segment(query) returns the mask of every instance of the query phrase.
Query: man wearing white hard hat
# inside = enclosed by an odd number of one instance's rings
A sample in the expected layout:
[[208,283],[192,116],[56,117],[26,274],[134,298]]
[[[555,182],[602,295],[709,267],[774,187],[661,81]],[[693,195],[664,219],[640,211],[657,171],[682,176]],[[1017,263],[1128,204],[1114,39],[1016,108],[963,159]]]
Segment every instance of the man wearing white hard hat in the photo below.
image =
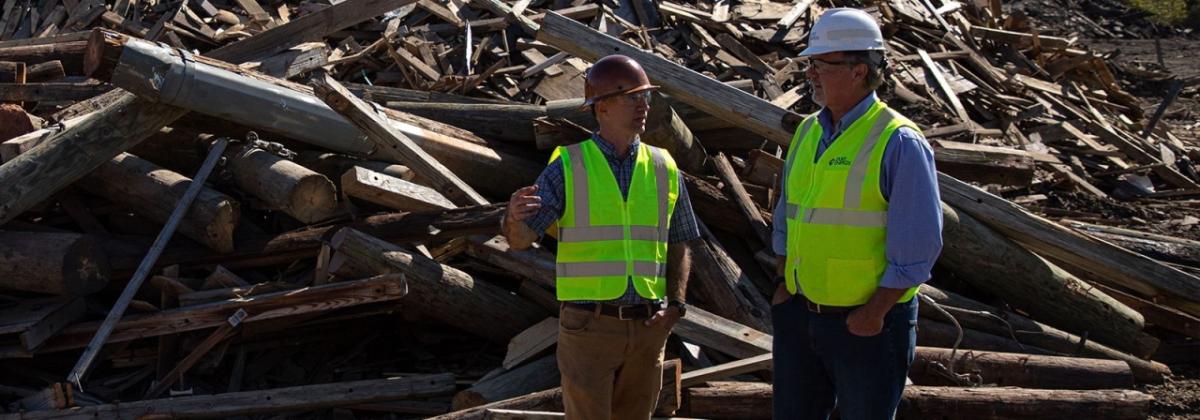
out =
[[874,91],[884,82],[885,48],[880,28],[870,15],[858,9],[840,8],[826,11],[811,29],[807,48],[801,52],[814,101],[823,108],[801,121],[789,148],[774,217],[773,247],[780,269],[772,309],[774,333],[774,416],[780,419],[826,419],[836,407],[842,419],[857,420],[893,418],[915,353],[918,286],[926,280],[941,248],[941,212],[933,153],[915,124],[879,100]]

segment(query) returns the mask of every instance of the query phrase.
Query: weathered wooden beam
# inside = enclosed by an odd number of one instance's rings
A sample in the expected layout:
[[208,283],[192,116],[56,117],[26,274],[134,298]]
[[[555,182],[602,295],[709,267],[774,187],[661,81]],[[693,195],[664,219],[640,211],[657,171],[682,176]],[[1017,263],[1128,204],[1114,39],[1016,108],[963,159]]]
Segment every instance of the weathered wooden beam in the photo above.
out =
[[[1142,315],[1080,279],[1029,251],[983,224],[972,216],[942,205],[944,248],[939,261],[965,282],[1003,300],[1044,322],[1142,357],[1152,355],[1160,340],[1142,331],[1145,322]],[[996,282],[996,278],[1004,278],[1004,282]]]
[[938,140],[933,143],[937,169],[961,180],[983,184],[997,184],[1007,186],[1028,186],[1034,177],[1035,159],[1027,152],[1015,149],[942,140]]
[[367,104],[353,95],[328,74],[313,80],[314,93],[334,110],[340,113],[366,134],[369,140],[375,144],[375,152],[404,164],[430,183],[444,195],[460,204],[484,205],[488,201],[415,143],[410,138],[391,127],[386,117],[378,113]]
[[133,95],[123,95],[114,105],[106,109],[81,117],[81,121],[64,130],[54,134],[37,146],[0,166],[0,224],[6,223],[59,190],[94,170],[119,153],[135,145],[184,114],[186,110],[134,98]]
[[356,167],[349,170],[342,176],[341,183],[343,191],[348,196],[358,198],[393,209],[403,211],[417,211],[444,210],[456,208],[454,204],[437,192],[427,187],[401,179],[360,167]]
[[535,304],[498,286],[474,279],[471,275],[416,253],[406,251],[394,245],[351,228],[343,228],[333,235],[330,244],[336,252],[330,263],[330,272],[339,275],[359,276],[382,273],[404,273],[413,296],[405,302],[411,308],[447,324],[500,343],[507,343],[512,337],[543,319],[545,315]]
[[74,102],[90,98],[112,90],[112,86],[107,84],[54,82],[46,82],[44,83],[0,83],[0,102],[34,102],[51,103]]
[[474,383],[471,387],[456,394],[453,400],[452,410],[457,411],[553,388],[560,384],[560,373],[558,368],[556,355],[550,354],[533,361],[513,368],[496,376]]
[[[108,343],[114,343],[216,327],[227,320],[228,315],[241,308],[252,314],[243,322],[252,323],[273,319],[372,303],[398,300],[407,294],[408,288],[403,275],[383,275],[361,280],[347,281],[295,290],[284,291],[150,313],[124,316],[109,337]],[[37,353],[50,352],[80,348],[86,345],[99,326],[101,322],[89,322],[70,326],[49,340]],[[0,357],[12,357],[19,354],[9,347],[0,347]]]
[[772,245],[771,230],[763,216],[754,203],[728,160],[723,153],[719,153],[713,160],[713,168],[731,194],[739,209],[747,219],[755,235],[761,243],[768,247]]
[[689,288],[697,298],[710,304],[710,308],[719,315],[761,331],[770,332],[772,328],[770,320],[770,305],[743,271],[727,253],[722,246],[702,224],[701,226],[702,240],[689,242],[693,265]]
[[49,338],[70,324],[83,317],[87,308],[82,298],[74,297],[57,297],[42,299],[29,299],[0,306],[0,334],[18,334],[18,338],[23,349],[31,352],[36,350]]
[[168,372],[145,393],[143,399],[153,399],[158,397],[175,383],[205,355],[218,344],[230,336],[234,331],[248,315],[245,310],[239,309],[217,328],[198,344],[193,347],[191,352],[173,368]]
[[934,83],[939,93],[943,95],[951,108],[950,110],[958,117],[960,122],[969,126],[972,124],[972,120],[956,94],[953,90],[938,66],[922,48],[918,52],[925,67],[926,74]]
[[205,56],[236,64],[270,56],[302,43],[320,40],[333,33],[378,16],[416,1],[417,0],[348,0],[301,17],[253,36],[226,45],[208,52]]
[[202,395],[91,406],[60,410],[28,412],[0,416],[0,420],[35,419],[79,420],[103,418],[124,419],[142,418],[166,415],[172,418],[219,418],[258,414],[280,413],[315,410],[376,402],[446,395],[455,389],[454,375],[447,373],[442,374],[343,382],[211,395]]
[[84,53],[87,47],[87,40],[71,40],[62,42],[39,44],[18,45],[0,46],[0,61],[32,63],[41,63],[56,60],[60,61],[68,74],[83,74],[83,61]]
[[536,118],[546,116],[546,107],[541,105],[519,104],[477,104],[401,101],[388,101],[385,106],[391,108],[456,126],[486,137],[512,142],[527,143],[535,141],[532,120]]
[[616,38],[603,34],[583,24],[553,12],[548,12],[537,35],[537,39],[578,57],[593,61],[610,54],[628,55],[644,67],[653,82],[663,86],[664,91],[714,116],[724,119],[782,145],[789,144],[796,125],[801,121],[801,117],[761,99],[650,53],[641,50]]
[[502,364],[503,369],[511,369],[533,358],[546,353],[556,344],[558,331],[558,317],[549,317],[520,333],[511,340],[508,345],[505,358]]
[[1193,315],[1200,315],[1200,279],[1146,257],[1105,242],[1087,236],[1030,213],[1017,205],[943,174],[938,174],[942,199],[1033,251],[1078,273],[1091,273],[1094,279],[1129,288],[1146,297],[1160,297],[1170,304]]

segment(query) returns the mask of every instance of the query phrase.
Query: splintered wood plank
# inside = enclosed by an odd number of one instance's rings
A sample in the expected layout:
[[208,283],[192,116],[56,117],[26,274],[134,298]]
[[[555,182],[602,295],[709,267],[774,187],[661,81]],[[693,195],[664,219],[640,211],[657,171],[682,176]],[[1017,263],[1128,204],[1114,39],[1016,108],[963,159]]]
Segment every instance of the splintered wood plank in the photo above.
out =
[[272,55],[304,42],[315,41],[331,34],[414,2],[418,0],[347,0],[340,3],[301,17],[253,36],[231,43],[209,52],[205,56],[236,64]]
[[691,371],[683,374],[681,380],[681,386],[685,388],[696,386],[711,381],[719,380],[742,374],[751,373],[763,370],[768,370],[772,368],[773,364],[773,353],[767,353],[718,365]]
[[436,70],[428,65],[411,53],[406,50],[403,46],[397,47],[393,45],[387,49],[387,53],[396,61],[397,65],[408,67],[414,70],[423,77],[432,81],[436,81],[441,78],[441,74]]
[[795,2],[791,9],[776,23],[776,27],[782,30],[788,29],[796,23],[802,15],[810,9],[815,0],[800,0]]
[[506,369],[510,369],[546,352],[556,344],[558,331],[558,317],[549,317],[520,333],[509,342],[506,355],[502,365]]
[[340,113],[366,134],[369,140],[376,146],[375,153],[380,153],[386,158],[406,165],[431,184],[444,195],[459,204],[488,204],[486,200],[456,175],[422,149],[411,139],[393,128],[387,119],[365,102],[357,98],[338,82],[327,74],[313,81],[314,93],[333,109]]
[[577,69],[573,66],[567,65],[558,67],[562,70],[562,73],[556,76],[545,76],[533,89],[535,93],[548,101],[579,98],[584,96],[584,80],[586,76],[584,72]]
[[524,70],[521,74],[521,78],[526,78],[544,70],[547,76],[555,76],[562,74],[562,70],[554,66],[566,60],[569,56],[567,53],[559,52],[547,59],[541,52],[534,48],[521,50],[521,55],[531,62],[533,65]]
[[34,351],[50,337],[71,323],[83,317],[86,307],[82,299],[78,298],[50,298],[26,301],[0,306],[0,334],[18,333],[22,348],[28,351]]
[[[393,301],[407,295],[408,287],[401,273],[384,275],[362,280],[350,281],[222,301],[143,314],[124,316],[117,324],[107,342],[114,343],[216,327],[227,321],[228,315],[239,309],[244,309],[251,314],[244,322],[255,322],[284,317],[380,302]],[[71,326],[47,341],[41,350],[46,352],[80,348],[86,345],[99,326],[99,320]],[[12,354],[13,349],[5,347],[0,349],[0,355]]]
[[353,167],[342,176],[342,188],[346,195],[398,210],[411,211],[452,209],[456,207],[453,203],[434,190],[402,179],[360,167]]
[[972,122],[966,110],[946,79],[941,70],[924,49],[917,50],[928,74],[935,83],[938,90],[949,102],[951,106],[950,111],[954,112],[962,123],[970,123]]
[[235,0],[238,6],[240,6],[249,16],[254,22],[264,23],[268,23],[272,22],[272,16],[255,0]]
[[465,26],[465,22],[456,14],[448,8],[436,1],[432,0],[418,0],[417,5],[421,8],[432,14],[442,20],[448,22],[457,27],[461,28]]

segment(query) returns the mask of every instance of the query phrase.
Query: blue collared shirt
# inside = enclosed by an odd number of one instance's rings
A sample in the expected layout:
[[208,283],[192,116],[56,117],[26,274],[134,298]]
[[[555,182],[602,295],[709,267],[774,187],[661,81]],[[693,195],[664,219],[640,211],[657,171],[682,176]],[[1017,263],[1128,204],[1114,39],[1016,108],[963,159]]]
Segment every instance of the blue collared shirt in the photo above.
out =
[[[539,233],[539,239],[553,223],[561,218],[565,210],[565,183],[561,164],[555,159],[543,171],[535,181],[538,188],[537,194],[541,199],[541,206],[537,212],[524,222],[534,231]],[[668,236],[668,243],[678,243],[700,238],[700,233],[681,172],[679,178],[679,194],[669,221]],[[635,139],[631,144],[625,156],[617,156],[613,145],[595,133],[592,137],[606,159],[624,197],[627,197],[637,153],[641,144],[640,139]],[[649,301],[637,294],[630,280],[624,295],[613,301],[619,304],[637,304]]]
[[[888,200],[886,250],[887,265],[879,287],[898,289],[915,287],[930,279],[930,273],[942,247],[942,215],[933,150],[921,134],[907,127],[902,127],[893,133],[884,151],[880,187],[884,197]],[[868,110],[879,99],[873,91],[842,117],[835,128],[830,110],[823,108],[818,114],[818,121],[822,129],[822,136],[813,159],[814,163],[834,141],[842,133]],[[793,162],[787,160],[781,177],[780,196],[773,214],[772,248],[776,255],[786,255],[786,176]]]

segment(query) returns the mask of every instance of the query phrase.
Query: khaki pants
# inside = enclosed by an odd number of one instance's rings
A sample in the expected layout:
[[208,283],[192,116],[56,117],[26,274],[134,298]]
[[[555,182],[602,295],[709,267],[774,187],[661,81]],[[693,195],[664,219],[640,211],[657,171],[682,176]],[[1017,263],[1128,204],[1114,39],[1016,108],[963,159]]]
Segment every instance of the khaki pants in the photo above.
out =
[[669,335],[669,329],[645,326],[644,320],[622,320],[583,309],[564,305],[560,311],[560,323],[557,348],[557,358],[561,376],[564,404],[567,420],[649,419],[655,409],[662,384],[662,369],[665,343]]

